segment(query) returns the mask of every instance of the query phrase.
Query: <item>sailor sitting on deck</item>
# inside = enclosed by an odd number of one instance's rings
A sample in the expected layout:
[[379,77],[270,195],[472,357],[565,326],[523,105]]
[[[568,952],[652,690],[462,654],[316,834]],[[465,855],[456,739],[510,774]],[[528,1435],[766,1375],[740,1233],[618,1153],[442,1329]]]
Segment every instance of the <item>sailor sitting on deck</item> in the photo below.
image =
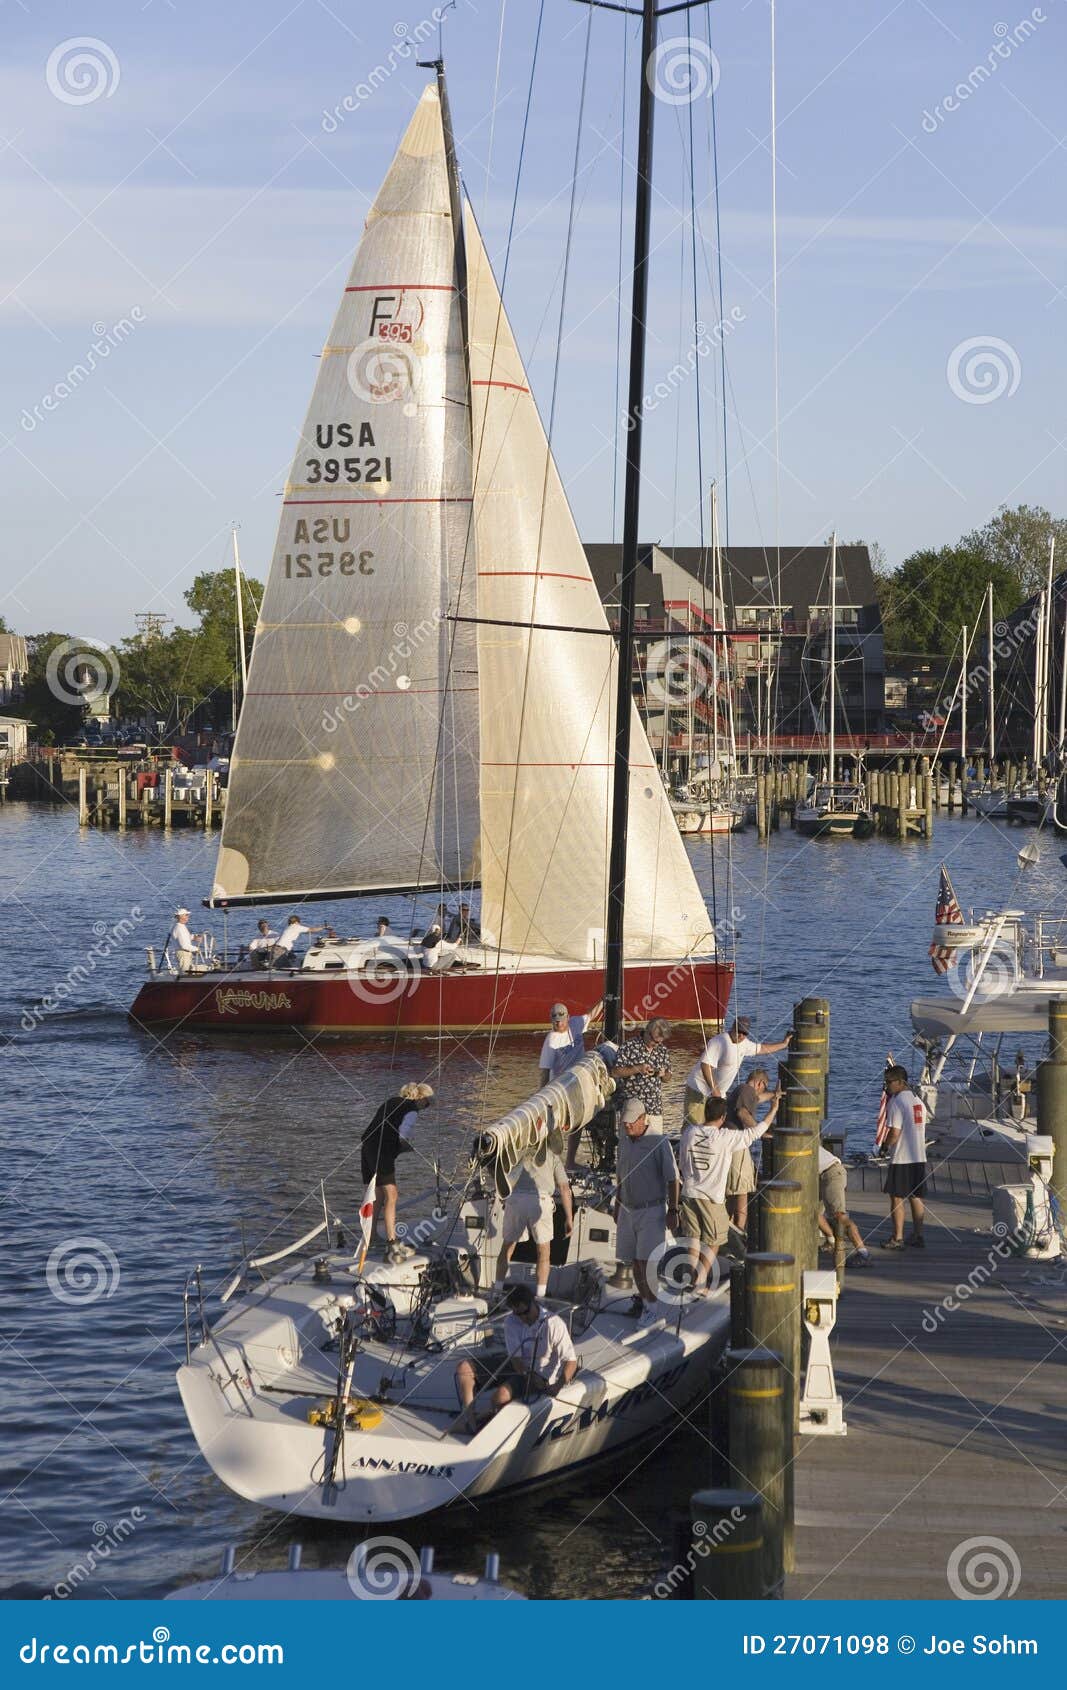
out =
[[249,943],[247,948],[251,962],[254,967],[267,967],[270,952],[279,938],[264,918],[257,922],[257,935]]
[[451,966],[456,954],[457,946],[445,940],[445,932],[447,912],[443,903],[438,908],[431,923],[423,934],[420,942],[422,966],[429,972],[443,972]]
[[450,942],[466,945],[480,944],[482,938],[480,925],[471,912],[469,902],[460,902],[458,912],[451,916],[444,937]]
[[477,1392],[492,1386],[491,1407],[493,1414],[512,1401],[527,1401],[542,1393],[553,1396],[577,1374],[578,1362],[566,1323],[561,1317],[543,1309],[528,1286],[515,1286],[506,1298],[509,1311],[504,1325],[505,1359],[497,1355],[464,1359],[456,1369],[455,1380],[462,1411],[455,1429],[474,1432],[477,1428],[474,1402]]

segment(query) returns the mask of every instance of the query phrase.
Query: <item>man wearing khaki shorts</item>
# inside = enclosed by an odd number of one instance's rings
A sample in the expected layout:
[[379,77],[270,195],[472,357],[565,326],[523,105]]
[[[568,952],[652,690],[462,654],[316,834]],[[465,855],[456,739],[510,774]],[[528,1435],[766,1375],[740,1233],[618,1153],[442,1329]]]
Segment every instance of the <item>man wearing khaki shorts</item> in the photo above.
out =
[[[748,1130],[757,1125],[760,1104],[772,1095],[767,1069],[755,1068],[746,1082],[733,1090],[727,1101],[727,1122],[731,1128]],[[747,1145],[738,1149],[732,1158],[726,1189],[726,1200],[731,1219],[739,1231],[745,1233],[747,1226],[748,1197],[756,1188],[755,1168]],[[776,1120],[780,1099],[774,1094],[771,1110],[761,1123],[765,1132]]]
[[504,1210],[502,1243],[497,1266],[497,1283],[503,1284],[516,1244],[527,1235],[534,1242],[536,1253],[536,1295],[543,1298],[547,1292],[551,1248],[554,1232],[554,1198],[558,1191],[566,1233],[570,1235],[573,1223],[573,1206],[571,1189],[563,1163],[557,1154],[548,1151],[540,1162],[534,1155],[521,1162]]
[[679,1161],[682,1184],[680,1227],[689,1248],[693,1290],[704,1291],[720,1246],[727,1241],[731,1225],[725,1199],[731,1161],[738,1152],[748,1153],[748,1146],[770,1128],[770,1120],[740,1129],[726,1125],[727,1107],[724,1099],[710,1097],[705,1104],[705,1122],[686,1126],[681,1137]]

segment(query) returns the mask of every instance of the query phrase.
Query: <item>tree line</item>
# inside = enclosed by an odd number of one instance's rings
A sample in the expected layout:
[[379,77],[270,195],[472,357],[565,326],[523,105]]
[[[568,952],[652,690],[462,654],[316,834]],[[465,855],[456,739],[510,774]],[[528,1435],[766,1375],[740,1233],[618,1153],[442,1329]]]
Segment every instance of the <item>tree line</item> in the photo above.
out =
[[957,643],[962,625],[978,630],[979,640],[985,636],[984,596],[991,580],[995,620],[1004,619],[1047,584],[1050,541],[1055,540],[1054,570],[1057,575],[1067,568],[1067,519],[1054,517],[1042,507],[1021,505],[1011,509],[1003,505],[985,525],[962,536],[956,544],[914,552],[892,571],[877,567],[881,549],[871,548],[887,653],[950,654]]
[[[55,630],[27,636],[28,674],[23,712],[34,725],[34,737],[45,743],[57,742],[83,725],[94,686],[109,693],[111,719],[145,721],[151,730],[162,720],[165,736],[185,733],[194,721],[215,730],[231,726],[232,691],[238,668],[236,584],[231,570],[200,573],[183,596],[196,624],[135,634],[106,649]],[[247,659],[263,592],[260,582],[245,576],[241,583]],[[87,691],[79,701],[76,676],[84,675]]]

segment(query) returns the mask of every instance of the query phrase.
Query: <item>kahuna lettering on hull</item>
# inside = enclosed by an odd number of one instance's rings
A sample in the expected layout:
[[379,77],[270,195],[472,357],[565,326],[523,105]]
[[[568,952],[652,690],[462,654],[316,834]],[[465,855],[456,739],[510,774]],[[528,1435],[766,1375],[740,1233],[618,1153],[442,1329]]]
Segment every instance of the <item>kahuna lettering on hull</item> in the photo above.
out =
[[684,1362],[665,1373],[625,1392],[613,1402],[605,1402],[597,1406],[588,1406],[565,1415],[547,1425],[537,1438],[535,1448],[548,1440],[555,1440],[585,1431],[606,1420],[610,1420],[649,1400],[653,1394],[661,1395],[680,1380],[688,1368],[688,1362]]
[[217,1009],[220,1014],[236,1014],[245,1009],[258,1010],[291,1010],[293,1006],[291,999],[284,991],[251,991],[235,988],[217,989],[214,995]]
[[402,1476],[445,1478],[452,1478],[456,1469],[451,1465],[434,1465],[409,1461],[397,1461],[390,1458],[378,1457],[359,1457],[356,1464],[360,1469],[383,1471]]

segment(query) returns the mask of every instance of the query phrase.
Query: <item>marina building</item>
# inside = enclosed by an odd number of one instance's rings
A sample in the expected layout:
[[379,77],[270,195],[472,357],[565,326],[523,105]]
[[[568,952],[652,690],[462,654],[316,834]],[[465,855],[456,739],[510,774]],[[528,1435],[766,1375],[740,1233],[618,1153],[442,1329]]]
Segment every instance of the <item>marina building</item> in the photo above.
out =
[[[827,724],[831,596],[827,545],[782,548],[724,547],[721,553],[721,588],[714,592],[711,548],[646,545],[640,548],[637,600],[639,644],[633,684],[655,747],[661,749],[666,709],[671,747],[682,750],[693,733],[703,737],[714,724],[710,698],[716,696],[720,727],[725,733],[730,705],[738,747],[802,748],[797,743],[825,733]],[[859,739],[883,734],[886,726],[884,641],[874,576],[866,544],[837,546],[836,615],[837,730]],[[610,621],[617,625],[622,546],[590,543],[585,550]],[[709,681],[711,630],[726,630],[715,644],[714,681]],[[661,678],[669,656],[671,683],[665,689]],[[687,666],[691,681],[686,685],[682,672]]]

